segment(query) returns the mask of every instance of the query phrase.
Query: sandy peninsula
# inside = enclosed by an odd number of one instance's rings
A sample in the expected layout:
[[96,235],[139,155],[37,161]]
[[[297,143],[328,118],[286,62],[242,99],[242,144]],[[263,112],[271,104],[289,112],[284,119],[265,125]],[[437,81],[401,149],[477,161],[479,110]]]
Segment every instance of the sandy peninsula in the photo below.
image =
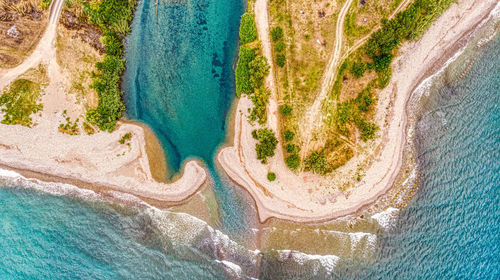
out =
[[[459,0],[444,13],[418,41],[406,43],[400,50],[397,58],[393,62],[393,75],[389,86],[378,94],[377,110],[375,119],[380,129],[377,140],[365,147],[368,152],[355,157],[329,177],[323,177],[308,172],[294,173],[285,166],[281,144],[277,149],[276,154],[265,166],[257,160],[255,149],[256,140],[252,139],[251,132],[259,127],[250,125],[247,120],[252,103],[248,98],[244,97],[238,100],[235,113],[233,146],[223,148],[216,158],[230,178],[249,192],[255,201],[261,222],[273,217],[302,222],[319,222],[351,214],[372,203],[391,188],[401,168],[406,138],[407,116],[407,102],[412,93],[421,81],[433,73],[465,43],[467,35],[480,23],[487,18],[498,3],[494,0]],[[272,62],[268,25],[268,0],[257,0],[255,6],[255,20],[264,55]],[[271,91],[268,113],[267,127],[273,129],[279,136],[276,90],[273,75],[269,75],[266,82]],[[361,163],[367,163],[363,171],[364,175],[359,182],[353,178]],[[277,179],[271,183],[267,178],[267,172],[275,172]],[[351,186],[342,192],[338,189],[347,184]]]
[[[62,133],[57,129],[65,120],[66,115],[73,120],[85,114],[85,107],[77,102],[75,95],[68,94],[69,84],[67,77],[56,60],[56,48],[57,24],[64,0],[55,0],[52,5],[48,27],[36,48],[19,66],[11,69],[2,69],[0,79],[0,91],[16,79],[23,76],[26,72],[41,65],[47,70],[48,84],[43,90],[41,101],[44,108],[33,117],[34,126],[30,128],[25,126],[0,124],[0,166],[40,173],[81,182],[164,202],[181,202],[197,192],[207,179],[207,172],[196,160],[188,161],[183,167],[182,174],[175,182],[169,183],[158,182],[150,169],[150,158],[155,155],[148,155],[145,127],[127,122],[119,122],[118,128],[111,133],[101,131],[91,135],[84,133],[73,135]],[[120,139],[129,132],[131,137],[127,144],[120,143]],[[4,118],[0,112],[0,118]]]

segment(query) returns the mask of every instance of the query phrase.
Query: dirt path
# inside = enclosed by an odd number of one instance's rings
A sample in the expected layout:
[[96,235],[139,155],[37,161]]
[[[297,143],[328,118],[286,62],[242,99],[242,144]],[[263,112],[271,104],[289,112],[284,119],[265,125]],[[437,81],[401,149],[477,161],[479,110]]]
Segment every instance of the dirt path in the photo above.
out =
[[348,10],[354,0],[347,0],[342,7],[340,11],[336,25],[334,49],[330,60],[325,70],[325,73],[322,80],[320,91],[313,104],[306,113],[304,122],[301,123],[300,130],[303,141],[302,150],[303,155],[308,152],[307,146],[314,134],[310,132],[316,131],[316,128],[322,125],[322,121],[317,119],[321,111],[321,105],[323,101],[327,96],[330,88],[332,87],[336,73],[337,67],[340,60],[343,40],[344,21]]
[[46,30],[38,45],[31,55],[23,61],[23,63],[16,67],[5,72],[0,78],[0,89],[1,89],[8,85],[19,76],[29,69],[37,66],[40,62],[49,60],[55,56],[55,47],[54,45],[57,33],[56,31],[57,27],[57,23],[64,4],[64,0],[54,0],[50,8],[51,13],[49,18],[49,22]]

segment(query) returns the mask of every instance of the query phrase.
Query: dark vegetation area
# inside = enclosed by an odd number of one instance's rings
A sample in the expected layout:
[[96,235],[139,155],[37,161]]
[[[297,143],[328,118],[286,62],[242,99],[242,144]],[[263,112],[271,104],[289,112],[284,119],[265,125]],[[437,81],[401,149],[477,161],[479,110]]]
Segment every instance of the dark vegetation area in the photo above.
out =
[[86,117],[88,122],[99,127],[102,130],[113,131],[116,125],[117,120],[122,116],[122,112],[125,108],[122,99],[123,93],[120,88],[121,75],[125,69],[125,62],[122,58],[122,41],[125,36],[130,30],[129,24],[132,19],[135,6],[137,0],[103,0],[100,2],[83,2],[84,13],[87,15],[90,22],[101,29],[103,34],[102,43],[104,44],[106,53],[103,61],[96,64],[98,72],[93,74],[93,82],[91,86],[96,90],[99,99],[97,108],[89,110]]
[[236,85],[236,94],[238,98],[243,94],[248,95],[254,105],[250,115],[250,121],[256,121],[260,124],[264,124],[267,119],[266,109],[271,91],[264,86],[264,79],[269,73],[270,67],[266,58],[260,54],[261,50],[256,43],[257,33],[253,16],[247,13],[242,16],[239,35],[241,43],[237,65],[235,73]]
[[278,143],[278,141],[275,136],[273,130],[266,128],[262,128],[257,130],[252,131],[252,137],[260,142],[256,144],[257,159],[260,160],[263,164],[267,164],[267,158],[274,156],[276,147]]

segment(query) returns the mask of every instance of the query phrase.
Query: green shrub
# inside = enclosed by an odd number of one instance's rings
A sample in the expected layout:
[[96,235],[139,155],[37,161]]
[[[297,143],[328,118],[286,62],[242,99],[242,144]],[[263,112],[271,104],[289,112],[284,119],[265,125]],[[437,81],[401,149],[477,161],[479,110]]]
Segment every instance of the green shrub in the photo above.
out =
[[286,57],[285,54],[279,53],[281,54],[277,54],[276,61],[277,65],[280,67],[284,67],[286,61]]
[[276,147],[278,142],[273,131],[267,128],[264,128],[252,131],[252,137],[260,142],[256,144],[257,159],[261,161],[263,164],[267,163],[267,158],[274,156]]
[[295,135],[294,132],[293,132],[289,130],[285,130],[284,133],[284,138],[286,142],[289,142],[293,140]]
[[366,70],[366,64],[363,62],[354,62],[351,67],[350,70],[351,74],[352,74],[357,78],[359,78],[363,76]]
[[295,170],[299,167],[300,163],[300,156],[299,158],[298,154],[295,153],[290,155],[285,159],[286,166],[287,165],[291,170]]
[[274,182],[276,178],[276,174],[272,172],[269,172],[267,175],[267,179],[272,182],[273,180]]
[[265,57],[258,55],[260,56],[256,56],[253,60],[248,63],[250,77],[249,77],[252,88],[256,89],[261,87],[263,83],[264,77],[266,77],[269,73],[269,69],[270,67]]
[[382,89],[386,87],[389,84],[392,73],[392,71],[390,67],[389,67],[384,70],[379,72],[378,73],[378,88]]
[[263,124],[266,122],[267,118],[267,106],[269,99],[270,94],[270,90],[264,87],[260,87],[262,88],[255,90],[255,92],[250,96],[254,106],[252,109],[250,116],[250,120],[255,121],[257,120],[259,124]]
[[381,72],[389,68],[391,61],[392,63],[393,55],[391,54],[382,54],[382,55],[374,57],[375,66],[375,70],[378,72]]
[[240,25],[239,35],[240,39],[240,43],[243,45],[256,40],[257,38],[257,32],[254,19],[252,15],[247,13],[246,13],[242,15]]
[[287,144],[285,148],[286,148],[286,151],[290,154],[296,153],[300,152],[300,147],[296,145],[292,144],[288,143],[290,144]]
[[361,139],[366,142],[368,140],[374,139],[375,133],[378,129],[377,125],[373,123],[369,122],[364,119],[360,118],[356,123],[357,126],[361,133]]
[[270,33],[271,33],[271,37],[273,42],[275,42],[283,38],[283,29],[281,27],[277,26],[272,29]]
[[249,94],[253,92],[253,88],[250,79],[250,68],[249,63],[254,60],[256,55],[254,49],[247,48],[241,45],[239,52],[239,56],[235,72],[236,94],[238,98],[243,94]]
[[304,160],[306,170],[310,170],[315,173],[321,174],[325,174],[332,171],[329,167],[327,160],[325,155],[324,152],[313,152]]
[[286,117],[290,116],[292,112],[292,109],[288,104],[284,104],[280,106],[279,109],[281,115]]
[[275,52],[278,52],[279,53],[285,50],[286,46],[286,44],[285,43],[280,41],[281,42],[276,43],[274,48]]

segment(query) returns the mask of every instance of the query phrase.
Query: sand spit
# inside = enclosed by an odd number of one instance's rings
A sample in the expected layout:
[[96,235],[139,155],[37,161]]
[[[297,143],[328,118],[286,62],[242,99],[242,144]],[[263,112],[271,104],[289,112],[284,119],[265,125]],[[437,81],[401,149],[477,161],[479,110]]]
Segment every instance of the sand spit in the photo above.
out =
[[[228,176],[249,192],[254,199],[262,222],[272,217],[302,222],[320,222],[351,214],[374,202],[391,188],[401,168],[406,136],[407,115],[406,108],[409,97],[421,81],[435,72],[449,58],[466,43],[468,34],[487,17],[498,3],[494,0],[460,0],[444,13],[418,41],[406,43],[400,50],[400,54],[393,64],[393,75],[389,86],[379,93],[379,101],[377,105],[377,123],[381,128],[378,138],[369,151],[376,151],[371,157],[370,165],[364,171],[364,177],[345,193],[338,190],[342,179],[350,176],[357,167],[355,158],[345,166],[338,169],[335,176],[325,178],[306,172],[294,174],[285,166],[280,145],[275,156],[264,166],[256,159],[255,142],[251,135],[251,131],[257,128],[250,125],[247,120],[248,110],[253,104],[246,96],[239,100],[236,108],[233,146],[223,148],[216,157]],[[263,31],[268,30],[267,0],[257,0],[255,8],[257,29],[262,42],[264,55],[271,61],[270,53],[269,34]],[[268,126],[278,133],[278,124],[277,115],[274,109],[276,102],[275,89],[271,90]],[[277,179],[273,182],[267,181],[267,173],[271,171],[277,174]],[[268,87],[272,88],[274,81],[267,80]],[[388,105],[390,110],[385,110]]]

